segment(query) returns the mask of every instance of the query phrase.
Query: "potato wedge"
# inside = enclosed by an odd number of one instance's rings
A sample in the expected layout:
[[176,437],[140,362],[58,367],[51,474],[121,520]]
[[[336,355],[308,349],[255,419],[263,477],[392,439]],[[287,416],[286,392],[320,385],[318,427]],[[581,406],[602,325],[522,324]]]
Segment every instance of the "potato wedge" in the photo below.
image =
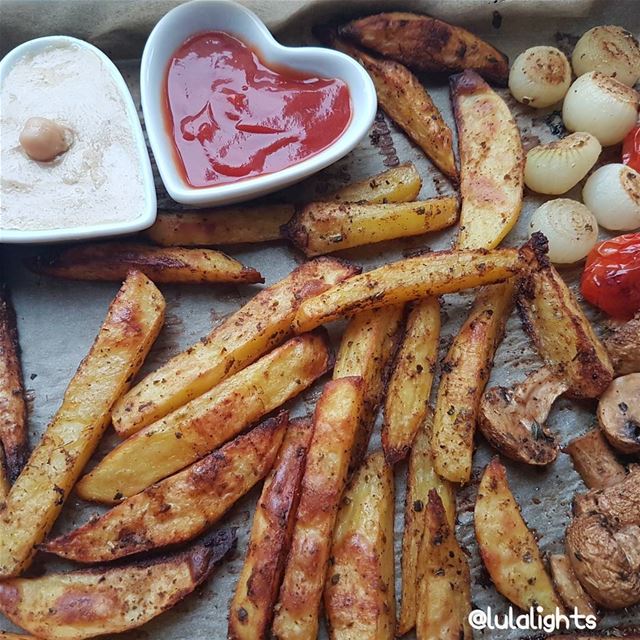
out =
[[1,446],[0,449],[0,509],[2,508],[2,504],[4,500],[8,494],[10,489],[10,485],[8,479],[8,474],[5,463],[4,455]]
[[530,275],[520,283],[517,299],[518,308],[526,331],[530,336],[543,360],[550,365],[561,365],[570,384],[568,394],[577,398],[594,398],[603,393],[612,381],[613,368],[608,354],[569,288],[553,266],[549,265]]
[[436,489],[430,489],[426,503],[424,532],[418,560],[419,570],[417,596],[416,636],[418,640],[471,640],[472,634],[468,619],[471,608],[470,581],[470,573],[467,559],[455,537],[455,529]]
[[236,373],[287,339],[292,333],[291,325],[298,307],[305,298],[319,293],[358,272],[357,268],[333,258],[320,258],[300,266],[282,280],[259,293],[238,311],[226,319],[205,338],[171,359],[167,363],[148,375],[117,403],[113,412],[113,425],[119,435],[129,436],[211,389],[225,378]]
[[239,577],[230,607],[227,638],[231,640],[267,640],[286,559],[290,544],[300,495],[300,487],[305,467],[307,453],[313,432],[311,419],[303,418],[291,421],[272,471],[265,481],[254,515],[250,538],[244,564]]
[[456,222],[458,213],[458,202],[456,197],[447,196],[421,201],[397,204],[329,203],[318,202],[305,205],[283,228],[283,233],[299,249],[309,257],[355,247],[394,239],[419,235],[449,227]]
[[42,549],[62,557],[84,563],[105,562],[172,544],[177,544],[193,539],[220,519],[229,508],[267,474],[273,464],[283,439],[288,423],[288,415],[284,412],[268,420],[187,468],[121,503],[98,518],[94,518],[82,526],[43,545]]
[[539,606],[543,607],[542,615],[554,613],[557,606],[562,611],[562,606],[555,592],[550,578],[546,571],[535,539],[523,519],[518,505],[509,487],[504,467],[496,456],[487,466],[480,482],[474,513],[475,530],[483,562],[498,592],[521,609],[527,611],[532,607]]
[[13,633],[0,631],[0,640],[38,640],[34,637],[21,634],[15,634]]
[[56,253],[38,257],[28,265],[35,272],[62,278],[79,280],[120,281],[133,269],[141,271],[155,282],[164,283],[263,283],[264,279],[259,272],[252,268],[246,267],[236,260],[221,252],[209,249],[161,248],[140,244],[113,242],[74,246]]
[[352,376],[359,376],[363,378],[364,390],[364,403],[352,451],[349,468],[351,472],[359,466],[366,452],[375,421],[378,408],[383,398],[387,379],[387,370],[397,346],[397,341],[403,318],[403,306],[397,305],[371,311],[364,312],[353,317],[348,324],[343,334],[333,373],[334,379]]
[[294,204],[277,203],[262,205],[256,204],[208,209],[200,209],[196,211],[159,211],[155,223],[142,233],[155,244],[163,246],[188,246],[227,245],[273,241],[281,238],[280,227],[288,221],[295,212]]
[[125,497],[130,497],[203,457],[279,406],[302,391],[330,368],[331,357],[325,335],[308,334],[292,339],[248,367],[219,384],[210,391],[130,437],[106,455],[92,471],[81,479],[76,488],[77,492],[83,499],[111,504]]
[[508,79],[509,67],[508,58],[488,43],[464,29],[426,15],[406,12],[389,12],[369,16],[352,21],[339,29],[339,35],[355,41],[361,45],[384,56],[398,61],[417,71],[444,73],[473,69],[491,81],[505,85]]
[[41,638],[49,640],[76,640],[120,632],[138,627],[172,607],[208,578],[216,567],[236,545],[235,531],[219,530],[202,543],[196,545],[185,551],[111,568],[96,568],[65,573],[51,573],[39,578],[16,578],[0,582],[0,609],[12,622]]
[[440,476],[454,483],[468,483],[471,476],[475,429],[482,395],[490,373],[496,349],[503,337],[505,324],[513,305],[514,281],[510,280],[503,283],[483,288],[476,298],[467,319],[452,343],[442,365],[442,374],[438,390],[435,410],[432,443],[435,469]]
[[597,616],[597,610],[594,602],[584,590],[573,571],[568,557],[563,554],[555,554],[550,556],[549,561],[553,583],[556,591],[563,602],[567,610],[571,612],[576,611],[583,616]]
[[387,114],[424,152],[441,171],[455,183],[459,179],[453,150],[453,134],[430,96],[418,79],[408,68],[398,62],[373,56],[343,39],[337,37],[335,30],[327,29],[320,35],[330,46],[358,60],[370,75],[375,87],[379,105]]
[[524,153],[518,127],[507,105],[478,74],[468,70],[450,79],[451,93],[459,140],[461,209],[459,230],[456,240],[456,249],[492,249],[498,246],[517,221],[522,209],[524,177]]
[[4,450],[5,478],[9,484],[16,480],[29,455],[27,416],[19,354],[19,346],[15,314],[7,288],[1,285],[0,290],[0,448]]
[[405,458],[409,451],[415,436],[427,414],[429,398],[437,361],[440,331],[440,304],[437,298],[427,298],[415,303],[408,315],[404,335],[397,353],[388,385],[384,409],[384,421],[382,431],[382,444],[386,459],[392,465]]
[[273,636],[279,640],[306,640],[317,637],[320,606],[326,576],[332,535],[341,498],[345,487],[350,456],[363,404],[363,382],[361,377],[347,377],[327,382],[316,406],[314,417],[314,429],[301,489],[300,501],[293,536],[272,628]]
[[435,489],[440,497],[449,525],[453,530],[456,518],[456,499],[453,485],[439,477],[435,472],[431,447],[431,437],[433,413],[429,407],[424,421],[415,436],[409,459],[407,475],[407,489],[405,501],[403,538],[402,543],[402,587],[401,606],[396,632],[398,636],[404,635],[415,626],[417,612],[418,558],[425,528],[425,513],[430,490]]
[[390,640],[394,639],[395,615],[394,570],[394,482],[392,469],[386,462],[382,452],[376,452],[367,458],[352,479],[343,497],[336,521],[331,548],[331,561],[324,589],[324,605],[331,640],[350,640],[356,638],[366,638],[372,640]]
[[162,296],[152,282],[139,272],[131,272],[111,304],[105,320],[87,356],[82,362],[66,390],[62,404],[8,495],[5,507],[0,513],[0,577],[16,576],[29,565],[38,545],[49,532],[70,492],[108,425],[113,404],[126,388],[141,365],[159,332],[163,321],[165,304]]
[[294,320],[295,331],[301,333],[333,320],[367,310],[401,303],[430,296],[434,296],[507,280],[515,275],[526,273],[537,267],[536,252],[537,238],[518,249],[501,249],[488,252],[483,250],[467,251],[442,251],[429,253],[390,263],[366,273],[353,277],[301,303]]
[[626,476],[626,469],[618,460],[614,452],[600,429],[596,427],[585,434],[570,441],[563,450],[570,455],[574,466],[587,488],[592,489],[602,489],[616,484],[624,480]]

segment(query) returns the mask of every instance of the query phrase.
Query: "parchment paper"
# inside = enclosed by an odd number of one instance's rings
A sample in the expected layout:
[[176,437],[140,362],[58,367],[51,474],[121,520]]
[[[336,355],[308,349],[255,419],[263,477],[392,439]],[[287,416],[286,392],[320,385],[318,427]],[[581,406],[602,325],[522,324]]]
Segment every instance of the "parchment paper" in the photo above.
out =
[[[636,34],[640,31],[640,1],[591,1],[461,0],[457,2],[409,0],[405,2],[307,2],[303,0],[246,0],[286,44],[312,43],[309,26],[326,18],[385,8],[419,8],[474,30],[513,57],[530,45],[551,44],[569,51],[581,33],[596,24],[620,24]],[[117,289],[117,284],[70,282],[32,275],[22,264],[37,248],[4,246],[2,259],[17,310],[25,381],[29,399],[31,443],[35,444],[58,407],[67,384],[92,342]],[[140,2],[69,0],[54,2],[13,0],[2,3],[2,50],[41,34],[65,33],[88,38],[114,55],[139,105],[138,61],[125,58],[139,55],[147,33],[159,17],[177,2],[166,0]],[[234,507],[221,524],[238,526],[239,544],[235,557],[223,566],[208,583],[169,612],[140,629],[119,637],[130,639],[169,640],[208,640],[226,637],[226,612],[244,556],[254,503],[261,489],[257,487]],[[289,190],[285,196],[298,201],[378,172],[399,162],[413,160],[423,177],[422,198],[453,191],[447,181],[386,117],[380,113],[369,136],[348,156],[310,180]],[[254,295],[256,286],[160,286],[167,300],[167,322],[141,373],[148,372],[209,332],[212,327]],[[565,454],[546,470],[534,470],[506,461],[510,483],[527,522],[537,532],[543,553],[561,552],[573,495],[586,489]],[[472,482],[458,494],[458,537],[470,556],[473,606],[504,612],[509,604],[497,594],[479,560],[473,529],[473,507],[480,474],[493,452],[479,437]],[[498,350],[489,385],[514,383],[540,364],[514,313],[507,324],[506,338]],[[288,274],[303,258],[282,243],[230,248],[227,252],[264,273],[268,285]],[[450,246],[452,230],[421,237],[337,253],[369,269],[425,245],[437,250]],[[516,103],[501,89],[517,119],[527,149],[562,134],[560,115],[550,110],[535,112]],[[593,426],[595,403],[561,400],[554,406],[549,423],[564,444]],[[473,294],[445,296],[440,359],[466,316]],[[67,531],[101,510],[71,496],[53,533]],[[400,588],[400,557],[406,466],[396,468],[396,527],[397,595]],[[545,198],[527,192],[521,221],[503,244],[518,245],[525,239],[528,216]],[[640,606],[626,611],[605,615],[598,630],[640,623]],[[425,84],[454,130],[447,86],[425,78]],[[323,380],[290,405],[294,415],[312,411]],[[38,558],[32,573],[72,566],[45,556]],[[512,639],[534,634],[513,631],[476,632],[476,638]],[[178,208],[167,196],[158,180],[159,206]],[[110,431],[100,447],[96,460],[117,441]],[[605,150],[602,161],[619,161],[619,148]],[[563,274],[575,289],[577,271],[564,269]],[[379,448],[379,424],[370,448]],[[339,322],[331,328],[337,343],[341,327]],[[14,629],[0,615],[0,628]],[[577,187],[567,197],[580,198]]]

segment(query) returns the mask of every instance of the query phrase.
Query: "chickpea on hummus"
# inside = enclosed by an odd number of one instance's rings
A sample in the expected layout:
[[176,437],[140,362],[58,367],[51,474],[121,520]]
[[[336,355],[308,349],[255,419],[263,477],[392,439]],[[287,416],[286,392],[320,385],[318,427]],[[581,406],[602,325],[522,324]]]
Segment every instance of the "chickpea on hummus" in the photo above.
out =
[[141,160],[122,95],[112,75],[98,56],[91,51],[71,43],[60,43],[24,57],[15,63],[4,80],[1,91],[1,180],[0,229],[41,230],[122,222],[136,218],[144,213],[145,197]]

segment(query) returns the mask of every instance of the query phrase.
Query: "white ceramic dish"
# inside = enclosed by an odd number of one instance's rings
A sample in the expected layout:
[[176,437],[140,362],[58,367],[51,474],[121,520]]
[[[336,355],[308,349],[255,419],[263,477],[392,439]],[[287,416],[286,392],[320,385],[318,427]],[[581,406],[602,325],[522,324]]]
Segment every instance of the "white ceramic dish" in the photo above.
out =
[[[333,163],[350,152],[367,133],[375,117],[377,102],[374,86],[366,71],[354,60],[339,52],[318,47],[286,47],[278,43],[257,16],[242,6],[228,0],[195,0],[170,11],[158,22],[149,37],[143,53],[141,67],[141,94],[145,123],[151,146],[161,177],[168,192],[175,201],[191,205],[222,205],[251,199],[293,184]],[[336,141],[319,153],[297,164],[274,173],[254,177],[232,183],[200,188],[194,188],[187,184],[178,171],[175,159],[174,144],[167,129],[162,101],[166,73],[170,58],[183,42],[193,35],[209,31],[223,31],[235,36],[257,51],[267,66],[282,66],[323,77],[339,78],[347,84],[351,97],[352,117],[347,129]]]
[[123,99],[140,161],[145,197],[145,206],[138,217],[122,222],[41,230],[0,229],[0,243],[34,243],[82,240],[132,233],[151,226],[155,220],[157,212],[157,202],[153,174],[143,132],[135,105],[124,79],[112,61],[101,51],[85,41],[66,36],[48,36],[31,40],[15,48],[0,61],[0,85],[4,82],[13,65],[25,55],[36,53],[49,47],[63,43],[73,44],[93,52],[102,62],[112,77]]

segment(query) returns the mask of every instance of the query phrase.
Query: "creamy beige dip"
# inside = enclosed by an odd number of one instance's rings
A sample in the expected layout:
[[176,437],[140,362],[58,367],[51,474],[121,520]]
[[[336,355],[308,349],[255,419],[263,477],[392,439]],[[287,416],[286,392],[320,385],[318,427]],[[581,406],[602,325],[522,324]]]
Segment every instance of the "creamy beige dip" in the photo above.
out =
[[[25,57],[16,62],[5,78],[0,94],[0,229],[39,230],[122,222],[136,218],[143,213],[145,202],[141,162],[123,100],[110,72],[95,53],[77,45],[61,43]],[[72,130],[73,142],[68,150],[50,162],[38,162],[29,158],[19,143],[20,133],[29,117],[39,117],[51,119]]]

